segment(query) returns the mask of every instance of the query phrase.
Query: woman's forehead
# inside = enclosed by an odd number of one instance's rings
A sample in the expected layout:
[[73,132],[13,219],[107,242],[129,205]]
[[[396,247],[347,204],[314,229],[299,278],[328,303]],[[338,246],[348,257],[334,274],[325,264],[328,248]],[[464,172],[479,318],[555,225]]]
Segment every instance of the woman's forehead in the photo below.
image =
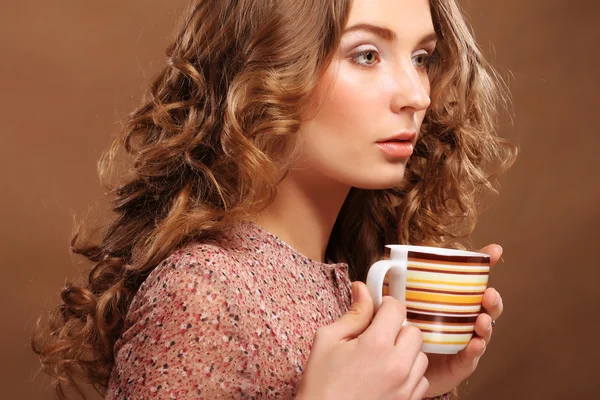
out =
[[351,28],[356,25],[363,24],[373,25],[384,28],[394,33],[396,37],[405,38],[414,35],[426,35],[434,31],[430,8],[429,0],[354,0],[351,7],[348,18],[346,27]]

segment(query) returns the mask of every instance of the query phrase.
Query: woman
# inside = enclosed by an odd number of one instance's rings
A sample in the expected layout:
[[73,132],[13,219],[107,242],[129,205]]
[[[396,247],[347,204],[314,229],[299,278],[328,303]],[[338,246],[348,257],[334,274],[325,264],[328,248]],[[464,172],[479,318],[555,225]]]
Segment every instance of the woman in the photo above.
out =
[[[450,398],[452,390],[473,372],[491,337],[491,322],[502,313],[501,297],[491,288],[486,292],[474,339],[457,356],[427,356],[420,352],[421,334],[415,327],[400,327],[406,311],[400,302],[387,297],[376,315],[364,283],[368,266],[382,257],[385,243],[407,243],[454,247],[474,229],[477,195],[493,187],[493,176],[483,168],[499,161],[503,171],[515,157],[513,146],[494,135],[494,118],[500,89],[476,46],[454,0],[325,0],[217,1],[197,0],[189,8],[167,53],[169,62],[152,84],[149,98],[130,118],[125,129],[104,159],[104,174],[127,159],[126,173],[114,188],[114,219],[97,246],[75,235],[72,250],[94,262],[86,285],[68,284],[44,336],[41,328],[32,342],[46,370],[57,378],[59,396],[80,371],[107,399],[188,398],[323,398],[418,399],[426,397]],[[502,251],[497,245],[484,248],[496,261]]]

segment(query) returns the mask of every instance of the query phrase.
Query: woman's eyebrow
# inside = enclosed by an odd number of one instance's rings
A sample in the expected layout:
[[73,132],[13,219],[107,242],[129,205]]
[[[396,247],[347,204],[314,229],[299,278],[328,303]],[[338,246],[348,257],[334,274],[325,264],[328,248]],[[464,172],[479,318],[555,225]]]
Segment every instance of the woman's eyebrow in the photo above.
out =
[[436,42],[439,40],[438,36],[436,32],[433,32],[426,35],[419,41],[419,45],[421,45],[432,42]]
[[[349,33],[357,31],[366,31],[374,34],[378,36],[387,41],[393,41],[397,40],[397,36],[395,32],[390,29],[383,27],[367,23],[361,23],[352,26],[345,29],[342,33],[343,34]],[[419,42],[419,45],[439,40],[436,32],[431,32],[423,37]]]
[[345,29],[342,34],[358,31],[365,31],[370,32],[388,41],[395,41],[397,38],[396,34],[391,30],[387,28],[379,26],[366,23],[361,23]]

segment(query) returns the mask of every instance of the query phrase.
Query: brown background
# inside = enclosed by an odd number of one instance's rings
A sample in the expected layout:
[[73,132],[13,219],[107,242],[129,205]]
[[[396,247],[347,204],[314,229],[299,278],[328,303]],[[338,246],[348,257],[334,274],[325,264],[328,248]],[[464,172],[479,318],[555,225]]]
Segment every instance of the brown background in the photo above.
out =
[[[559,399],[600,398],[598,327],[599,277],[597,251],[600,195],[597,164],[599,160],[598,99],[599,3],[593,1],[509,0],[464,3],[483,49],[510,84],[514,101],[514,125],[505,118],[503,134],[521,146],[521,158],[505,179],[501,194],[482,218],[474,237],[475,246],[495,242],[504,246],[504,262],[496,267],[490,282],[502,292],[507,310],[495,329],[494,340],[476,373],[465,384],[463,399]],[[96,160],[118,128],[118,121],[136,105],[146,81],[164,61],[163,49],[184,1],[132,0],[78,1],[72,0],[44,1],[23,0],[6,3],[0,15],[0,131],[1,233],[2,309],[0,399],[51,399],[47,379],[36,375],[37,361],[27,345],[32,324],[43,309],[58,303],[58,290],[67,277],[74,277],[86,268],[71,261],[67,248],[74,215],[81,216],[103,194],[95,174]]]

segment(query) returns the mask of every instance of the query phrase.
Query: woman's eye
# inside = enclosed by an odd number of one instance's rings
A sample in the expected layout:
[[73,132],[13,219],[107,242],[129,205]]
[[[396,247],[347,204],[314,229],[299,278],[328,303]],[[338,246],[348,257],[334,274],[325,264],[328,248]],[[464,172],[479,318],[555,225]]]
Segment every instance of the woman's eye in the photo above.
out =
[[368,66],[374,65],[378,60],[378,52],[375,50],[366,50],[358,53],[352,57],[353,61],[359,65]]
[[413,57],[413,63],[415,67],[420,68],[424,68],[428,67],[430,59],[431,56],[427,53],[420,53],[414,56]]

